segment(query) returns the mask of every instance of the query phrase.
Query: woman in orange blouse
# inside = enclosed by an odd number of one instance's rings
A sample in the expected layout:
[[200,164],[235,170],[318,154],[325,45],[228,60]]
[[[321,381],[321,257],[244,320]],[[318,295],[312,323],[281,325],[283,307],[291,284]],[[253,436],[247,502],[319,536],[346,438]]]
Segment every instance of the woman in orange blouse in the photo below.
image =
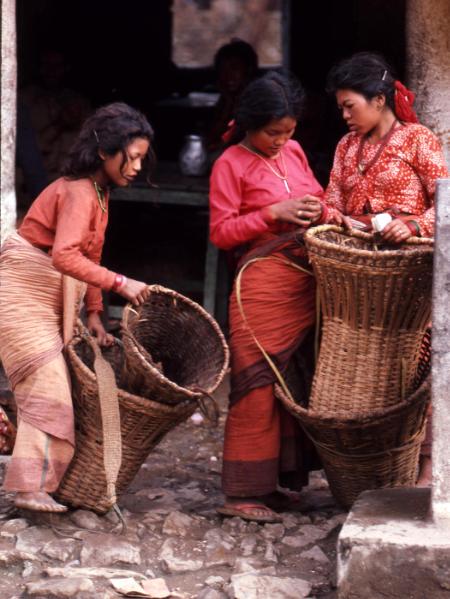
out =
[[434,196],[436,178],[449,176],[439,139],[428,129],[418,123],[412,107],[414,95],[395,79],[391,68],[379,55],[368,53],[358,53],[337,65],[328,75],[328,90],[336,95],[338,106],[350,130],[338,144],[328,187],[326,191],[326,201],[330,211],[327,219],[342,222],[342,215],[347,215],[368,225],[372,216],[378,213],[389,212],[394,219],[383,229],[382,235],[387,241],[401,243],[412,235],[433,236],[434,226]]
[[[392,69],[380,56],[370,53],[358,53],[337,65],[330,73],[328,79],[328,90],[336,95],[337,103],[350,130],[338,144],[325,200],[329,209],[328,220],[351,226],[348,216],[364,224],[369,230],[371,219],[377,213],[390,213],[393,219],[380,233],[385,240],[394,243],[401,243],[412,236],[433,237],[435,217],[434,202],[436,179],[448,177],[448,171],[440,142],[431,131],[419,123],[412,107],[414,94],[408,90],[394,77]],[[422,447],[418,486],[426,486],[431,480],[431,444],[428,426],[427,438]]]
[[6,491],[16,492],[15,503],[17,507],[39,511],[58,512],[67,510],[49,495],[56,490],[73,455],[74,447],[74,424],[69,377],[62,350],[72,336],[76,312],[85,290],[88,327],[102,345],[112,344],[112,337],[106,333],[100,318],[102,307],[101,290],[115,291],[137,306],[145,300],[149,292],[146,284],[111,271],[99,265],[108,217],[109,185],[125,187],[136,177],[149,153],[152,129],[144,116],[125,104],[117,103],[99,109],[85,123],[69,155],[62,177],[51,184],[34,201],[18,231],[10,236],[0,250],[0,357],[13,389],[18,409],[19,422],[15,446],[4,484]]

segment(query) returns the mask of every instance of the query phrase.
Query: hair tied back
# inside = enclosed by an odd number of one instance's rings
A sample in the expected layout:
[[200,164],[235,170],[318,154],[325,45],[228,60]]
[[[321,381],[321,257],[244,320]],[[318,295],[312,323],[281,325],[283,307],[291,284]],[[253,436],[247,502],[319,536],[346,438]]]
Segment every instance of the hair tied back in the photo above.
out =
[[395,102],[395,112],[398,119],[404,122],[417,123],[419,122],[416,114],[413,108],[414,98],[415,100],[415,94],[404,86],[400,81],[396,80],[395,83],[395,94],[394,98]]
[[221,137],[223,142],[225,143],[229,143],[229,142],[233,136],[236,130],[236,124],[235,119],[232,119],[228,124],[227,129],[223,134]]

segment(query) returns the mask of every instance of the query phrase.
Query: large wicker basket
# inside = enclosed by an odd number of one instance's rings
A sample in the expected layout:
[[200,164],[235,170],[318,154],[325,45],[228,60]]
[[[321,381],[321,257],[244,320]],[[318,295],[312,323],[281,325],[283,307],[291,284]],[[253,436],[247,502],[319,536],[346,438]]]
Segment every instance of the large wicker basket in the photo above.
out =
[[[76,430],[76,448],[75,455],[56,494],[60,500],[75,507],[84,507],[103,514],[113,506],[107,494],[103,452],[102,418],[99,405],[97,380],[93,369],[94,353],[86,338],[77,337],[68,345],[67,356],[72,377]],[[120,388],[118,394],[122,448],[122,461],[116,484],[117,493],[123,492],[131,482],[149,453],[161,440],[165,434],[187,418],[195,411],[197,405],[195,401],[187,399],[175,406],[166,406],[146,398],[133,395]],[[124,358],[122,348],[117,344],[102,352],[117,374],[122,371]]]
[[298,420],[308,436],[314,443],[323,464],[332,493],[338,502],[349,508],[361,492],[366,490],[402,486],[414,486],[417,474],[417,467],[421,444],[424,437],[428,405],[430,401],[430,367],[431,345],[428,332],[421,346],[420,359],[414,391],[408,398],[387,409],[373,411],[369,414],[347,413],[346,418],[337,418],[333,411],[314,411],[301,405],[303,384],[298,378],[296,368],[289,368],[286,376],[291,396],[287,395],[277,383],[275,393],[285,406]]
[[229,352],[225,339],[216,321],[198,304],[174,291],[157,285],[150,286],[151,293],[145,304],[135,309],[129,305],[125,308],[122,324],[122,335],[126,356],[124,379],[127,387],[135,393],[151,398],[158,402],[173,405],[188,398],[195,399],[212,394],[223,378],[228,366]]
[[362,414],[389,408],[412,394],[416,377],[422,339],[430,318],[433,251],[432,240],[413,239],[399,248],[376,244],[372,235],[360,232],[348,234],[336,226],[322,226],[309,230],[305,235],[305,240],[318,284],[323,320],[321,345],[308,407],[317,412],[332,412],[343,417],[350,411]]

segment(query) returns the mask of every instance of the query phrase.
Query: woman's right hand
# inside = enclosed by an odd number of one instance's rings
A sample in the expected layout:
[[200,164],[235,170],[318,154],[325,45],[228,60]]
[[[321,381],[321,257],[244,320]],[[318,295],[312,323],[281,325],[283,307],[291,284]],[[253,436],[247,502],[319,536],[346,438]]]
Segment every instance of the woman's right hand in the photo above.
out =
[[341,212],[335,208],[334,208],[331,213],[330,223],[331,222],[339,226],[343,226],[344,228],[349,230],[354,228],[352,224],[352,219]]
[[272,218],[277,221],[292,223],[302,227],[307,227],[319,219],[322,212],[322,205],[320,199],[311,195],[307,195],[302,198],[295,198],[283,201],[273,204],[269,207]]
[[130,278],[127,278],[125,285],[116,292],[123,297],[136,306],[143,304],[150,294],[150,290],[147,284]]

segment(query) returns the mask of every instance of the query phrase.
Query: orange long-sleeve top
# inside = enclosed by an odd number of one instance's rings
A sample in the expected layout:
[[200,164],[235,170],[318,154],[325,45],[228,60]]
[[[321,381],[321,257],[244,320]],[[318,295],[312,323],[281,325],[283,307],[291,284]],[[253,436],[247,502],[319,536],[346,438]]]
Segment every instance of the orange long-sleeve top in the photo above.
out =
[[95,190],[91,180],[87,178],[76,180],[59,178],[47,187],[36,199],[25,216],[18,233],[33,245],[47,252],[52,258],[52,263],[58,271],[88,284],[86,295],[86,306],[88,311],[103,311],[101,290],[111,290],[117,274],[99,265],[103,247],[108,219],[108,195],[104,196],[106,211],[102,210]]

